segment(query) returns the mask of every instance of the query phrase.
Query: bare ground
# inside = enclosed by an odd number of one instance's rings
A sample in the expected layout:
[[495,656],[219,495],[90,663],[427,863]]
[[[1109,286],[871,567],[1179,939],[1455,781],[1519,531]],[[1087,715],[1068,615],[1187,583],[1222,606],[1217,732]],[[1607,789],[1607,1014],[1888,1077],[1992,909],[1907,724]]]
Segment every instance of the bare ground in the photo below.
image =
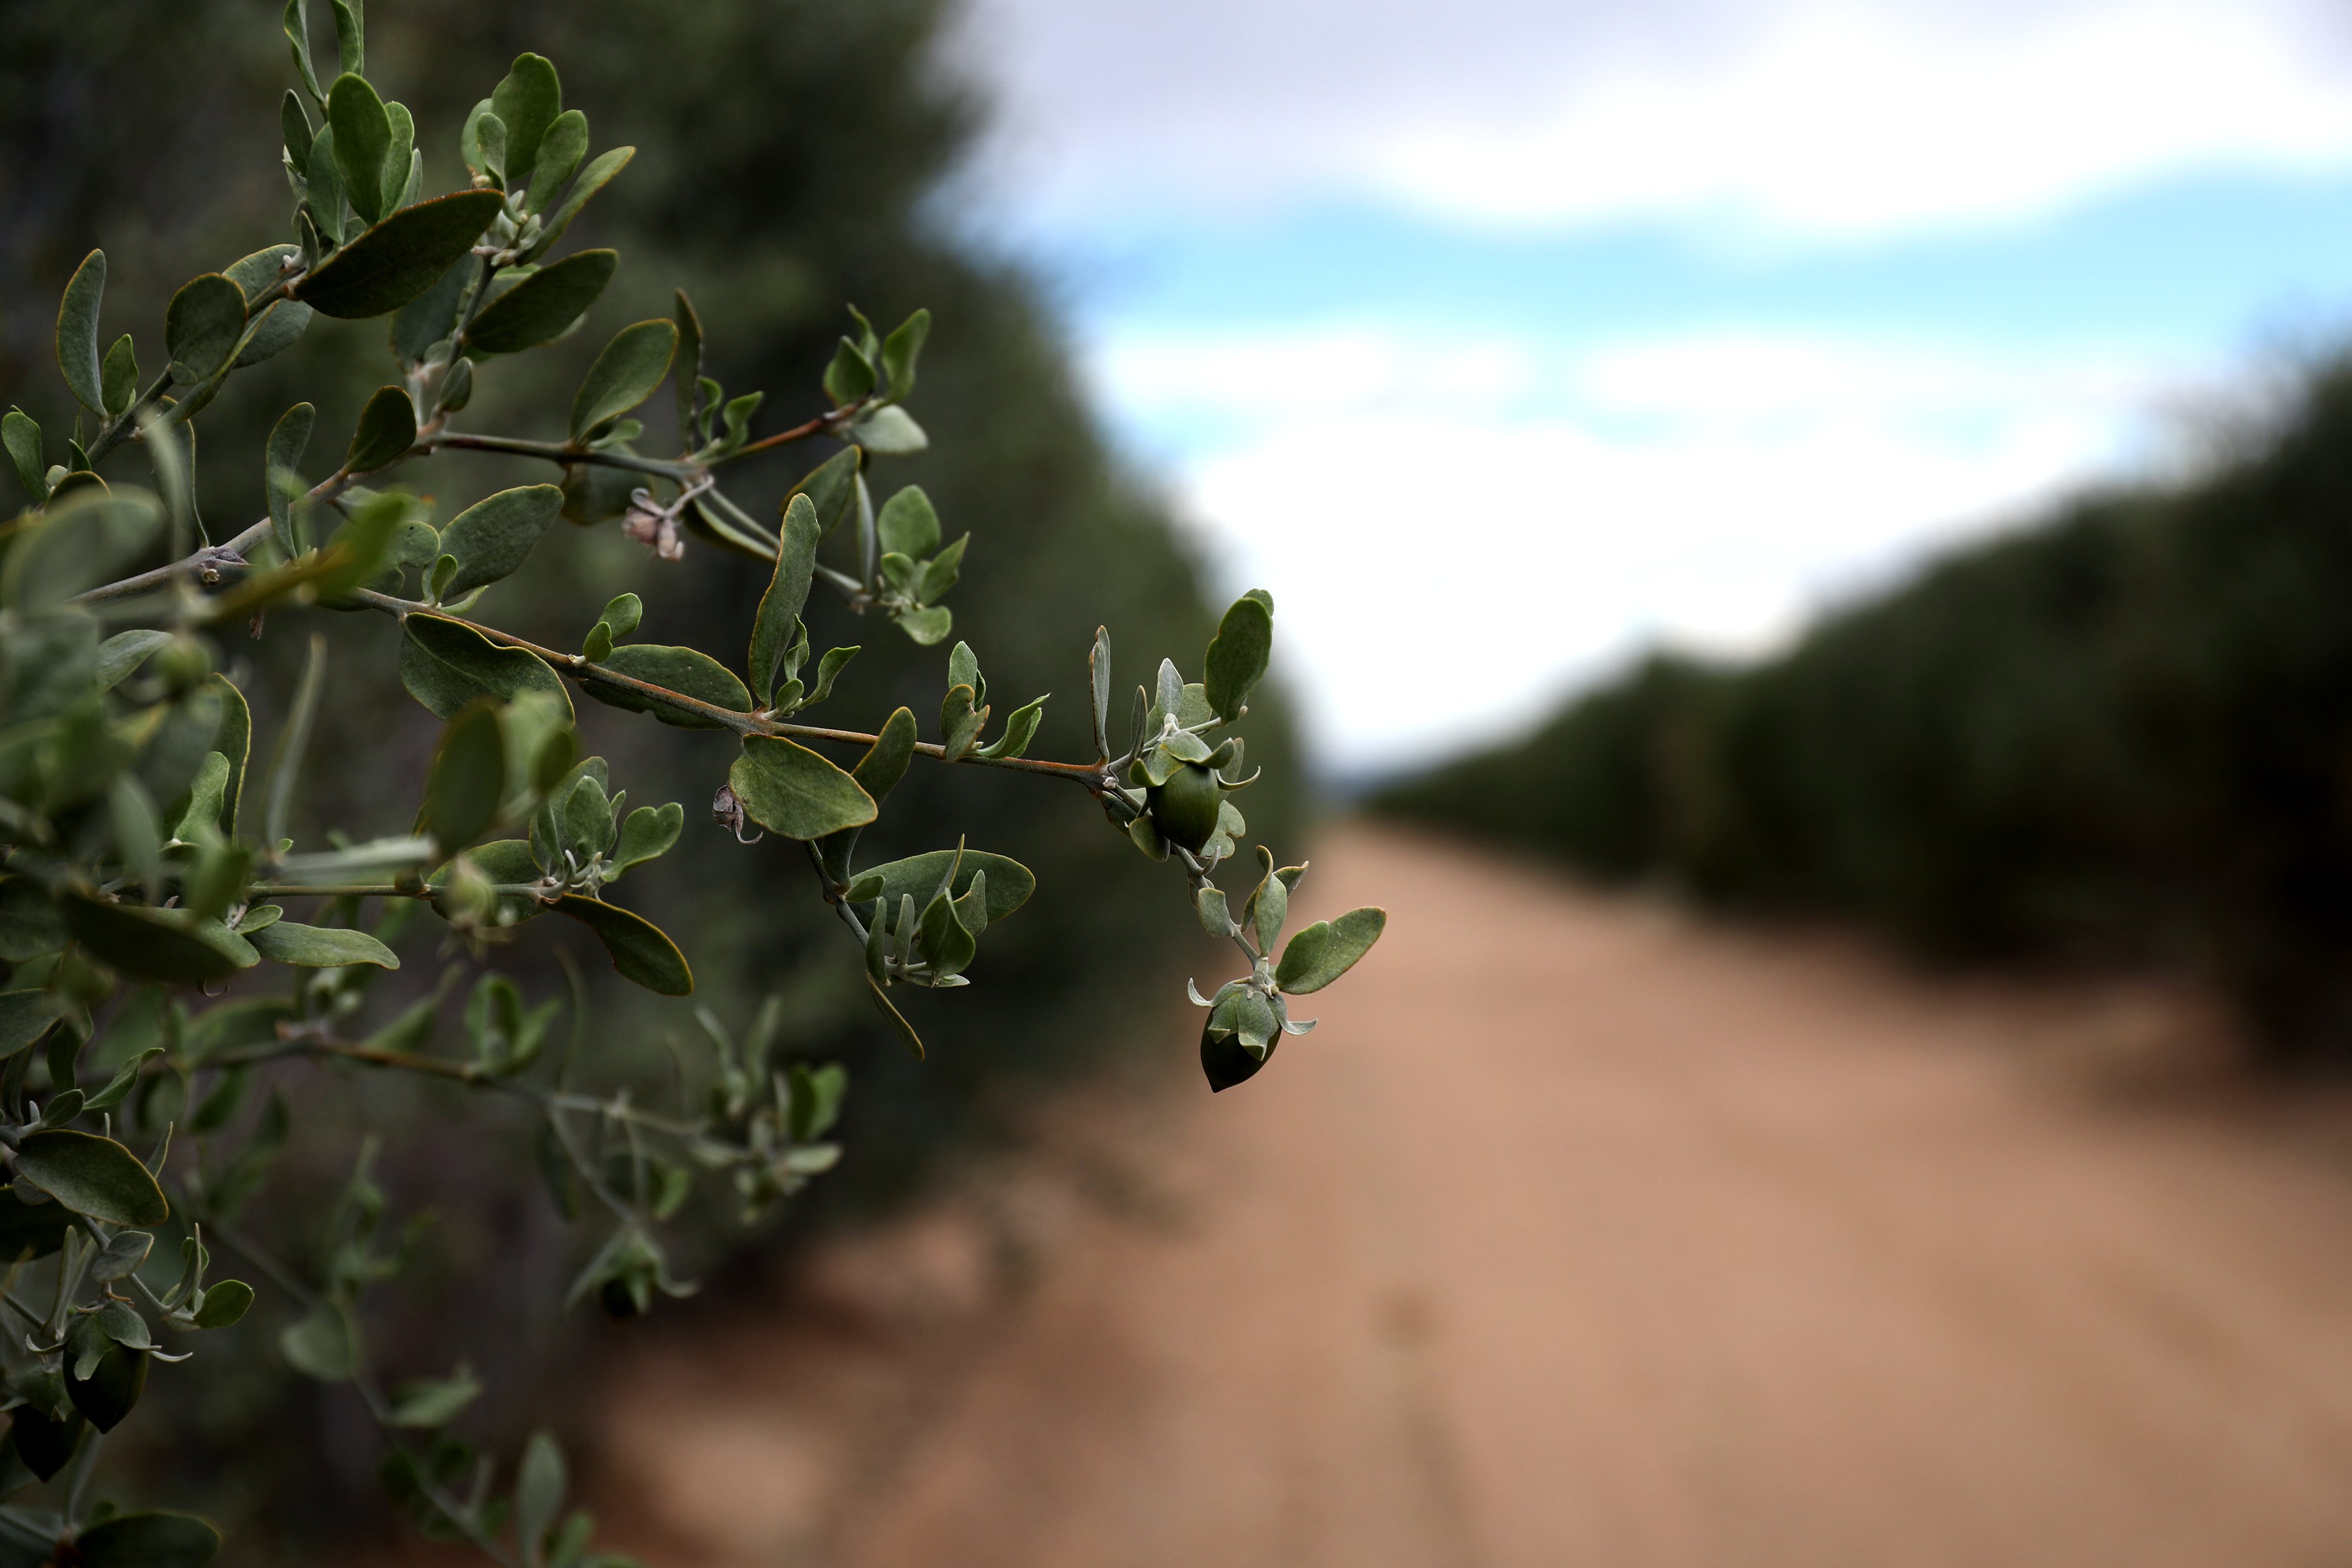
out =
[[[662,1563],[816,1568],[1559,1568],[1562,1565],[2311,1565],[2352,1562],[2352,1167],[2336,1111],[2270,1107],[2198,1068],[2209,1033],[2191,1006],[2138,991],[2043,992],[1927,981],[1822,941],[1737,933],[1501,868],[1495,861],[1355,829],[1333,837],[1305,889],[1309,914],[1385,902],[1390,934],[1256,1080],[1213,1099],[1194,1076],[1160,1094],[1087,1096],[1045,1117],[1037,1147],[889,1233],[835,1246],[771,1309],[656,1340],[616,1371],[604,1397],[601,1505],[621,1538]],[[1148,1049],[1185,1068],[1198,1016],[1177,1011]]]

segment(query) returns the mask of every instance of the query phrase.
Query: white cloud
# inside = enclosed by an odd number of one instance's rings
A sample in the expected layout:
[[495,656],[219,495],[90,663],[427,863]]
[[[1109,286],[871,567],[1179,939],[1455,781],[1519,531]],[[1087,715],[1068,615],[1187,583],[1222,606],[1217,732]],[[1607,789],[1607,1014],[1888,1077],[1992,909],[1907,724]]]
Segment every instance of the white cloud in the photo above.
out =
[[2352,12],[2320,0],[1192,0],[1182,7],[1114,0],[976,0],[954,58],[996,86],[1005,108],[996,164],[1017,205],[1066,226],[1318,198],[1368,198],[1452,218],[1538,226],[1643,216],[1734,218],[1769,231],[1844,237],[2025,216],[2096,192],[2182,169],[2340,167],[2352,161]]
[[[1108,401],[1136,421],[1164,426],[1210,405],[1237,422],[1181,465],[1181,498],[1234,587],[1261,584],[1276,595],[1285,673],[1301,688],[1320,754],[1347,769],[1420,759],[1527,721],[1575,682],[1655,639],[1721,651],[1756,652],[1790,635],[1821,603],[1888,574],[1939,545],[2000,521],[2091,468],[2113,466],[2158,390],[2183,379],[2170,366],[2105,354],[1998,353],[1942,344],[1748,332],[1696,333],[1572,352],[1347,324],[1266,335],[1113,340],[1095,363]],[[1459,376],[1448,395],[1429,396],[1429,365],[1450,353]],[[1328,394],[1304,402],[1286,394],[1308,384]]]

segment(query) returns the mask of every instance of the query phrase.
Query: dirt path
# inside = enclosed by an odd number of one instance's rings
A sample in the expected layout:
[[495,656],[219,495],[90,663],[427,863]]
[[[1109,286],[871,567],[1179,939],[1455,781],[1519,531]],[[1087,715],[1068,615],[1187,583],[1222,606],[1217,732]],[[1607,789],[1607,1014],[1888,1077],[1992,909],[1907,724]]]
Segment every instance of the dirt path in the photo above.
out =
[[2147,1013],[1927,984],[1816,944],[1737,936],[1356,829],[1329,843],[1306,889],[1313,913],[1385,901],[1391,934],[1263,1076],[1234,1092],[1065,1110],[1052,1152],[898,1233],[835,1251],[784,1317],[662,1346],[625,1369],[612,1400],[605,1490],[626,1536],[666,1562],[871,1568],[1643,1568],[1646,1565],[2305,1565],[2352,1562],[2352,1171],[2277,1131],[2093,1091],[2081,1062],[2147,1043]]

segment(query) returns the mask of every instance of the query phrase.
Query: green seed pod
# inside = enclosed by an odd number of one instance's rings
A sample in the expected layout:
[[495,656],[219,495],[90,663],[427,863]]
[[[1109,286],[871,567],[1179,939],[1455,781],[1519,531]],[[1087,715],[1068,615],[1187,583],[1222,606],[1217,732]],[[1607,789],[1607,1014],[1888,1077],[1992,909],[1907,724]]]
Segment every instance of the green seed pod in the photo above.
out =
[[126,1416],[142,1394],[148,1373],[149,1352],[110,1343],[86,1380],[74,1378],[72,1365],[68,1365],[67,1391],[75,1407],[101,1432],[109,1432]]
[[1196,853],[1215,835],[1222,791],[1212,770],[1194,763],[1182,763],[1171,773],[1164,784],[1147,789],[1147,809],[1157,830],[1171,842]]
[[1278,1039],[1269,1042],[1265,1058],[1261,1059],[1244,1048],[1237,1034],[1224,1034],[1221,1040],[1214,1023],[1203,1028],[1200,1052],[1202,1065],[1213,1091],[1221,1092],[1253,1077],[1271,1057]]
[[34,1406],[23,1405],[12,1412],[11,1436],[18,1457],[38,1479],[47,1482],[68,1464],[87,1425],[78,1412],[60,1420]]
[[213,662],[209,652],[199,639],[183,635],[164,646],[154,657],[152,668],[173,692],[184,691],[202,682],[213,672]]

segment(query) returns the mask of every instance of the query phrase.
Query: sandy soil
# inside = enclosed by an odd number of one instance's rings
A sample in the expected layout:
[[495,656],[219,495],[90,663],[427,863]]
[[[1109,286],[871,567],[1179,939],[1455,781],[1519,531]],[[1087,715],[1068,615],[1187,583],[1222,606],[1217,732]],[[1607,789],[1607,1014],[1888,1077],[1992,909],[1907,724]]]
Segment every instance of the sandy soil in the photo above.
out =
[[[2195,1015],[2137,993],[2046,994],[1927,981],[1823,942],[1736,933],[1359,829],[1334,837],[1305,889],[1310,913],[1383,901],[1390,935],[1255,1081],[1213,1099],[1194,1077],[1157,1097],[1085,1099],[1052,1113],[1038,1148],[891,1232],[832,1248],[774,1310],[656,1340],[617,1370],[604,1405],[602,1506],[621,1537],[656,1563],[837,1568],[1559,1568],[1563,1565],[2303,1565],[2352,1561],[2352,1173],[2336,1140],[2199,1089]],[[1198,1016],[1183,1009],[1147,1047],[1186,1068]]]

